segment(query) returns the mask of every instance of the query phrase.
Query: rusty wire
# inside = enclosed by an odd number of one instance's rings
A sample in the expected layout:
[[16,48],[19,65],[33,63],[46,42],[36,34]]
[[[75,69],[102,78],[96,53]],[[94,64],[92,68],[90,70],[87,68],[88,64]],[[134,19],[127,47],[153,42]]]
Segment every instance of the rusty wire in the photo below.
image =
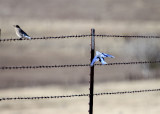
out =
[[[26,40],[24,41],[38,40],[42,40],[55,39],[59,39],[74,38],[82,38],[89,37],[92,35],[87,34],[89,35],[73,35],[59,36],[43,37],[33,38],[29,40],[30,39],[22,39],[16,38],[4,39],[0,39],[0,43],[3,42],[19,41],[23,41]],[[148,38],[146,39],[153,38],[157,38],[155,39],[160,38],[160,36],[156,36],[142,35],[99,35],[101,34],[97,35],[99,34],[93,36],[97,37],[101,37],[104,38],[104,37],[108,38],[108,37],[112,38],[116,37],[117,38]]]
[[[47,65],[33,66],[2,66],[1,65],[0,70],[12,70],[21,69],[19,70],[26,69],[45,69],[58,68],[73,67],[86,67],[91,65],[89,64],[72,64],[68,65]],[[118,62],[114,63],[110,63],[106,64],[106,66],[115,65],[123,65],[138,64],[147,64],[156,63],[160,63],[160,61],[139,61],[137,62],[122,62],[116,63]],[[102,64],[95,64],[95,66],[102,66]]]
[[[4,101],[17,100],[32,100],[47,99],[54,99],[58,98],[56,99],[63,98],[67,98],[78,97],[89,96],[89,94],[77,94],[73,95],[69,95],[57,96],[48,96],[34,97],[10,97],[0,98],[0,101]],[[153,92],[159,92],[160,90],[160,89],[146,89],[144,90],[139,90],[125,91],[110,92],[99,93],[95,93],[94,96],[111,95],[115,95],[130,94],[140,93]]]
[[102,38],[106,37],[110,37],[115,38],[113,37],[120,38],[147,38],[145,39],[154,38],[160,38],[160,36],[156,36],[144,35],[94,35],[97,37],[102,37]]
[[33,38],[29,40],[30,39],[22,39],[16,38],[4,39],[0,39],[0,42],[5,42],[18,41],[22,41],[26,40],[24,41],[38,40],[43,40],[56,39],[60,39],[73,38],[83,38],[91,36],[89,35],[69,35],[67,36],[62,36],[48,37],[43,37]]

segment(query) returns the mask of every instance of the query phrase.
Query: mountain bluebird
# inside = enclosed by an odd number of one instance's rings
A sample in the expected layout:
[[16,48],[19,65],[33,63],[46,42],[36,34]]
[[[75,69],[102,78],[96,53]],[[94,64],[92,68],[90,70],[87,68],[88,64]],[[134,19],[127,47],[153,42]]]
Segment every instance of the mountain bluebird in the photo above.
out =
[[116,57],[113,56],[108,54],[102,53],[98,51],[96,51],[96,55],[93,59],[90,65],[91,66],[93,66],[96,61],[100,61],[103,65],[106,64],[107,64],[104,60],[105,57],[114,58]]
[[21,39],[24,38],[31,39],[31,37],[24,32],[20,27],[19,25],[13,25],[15,28],[17,36]]

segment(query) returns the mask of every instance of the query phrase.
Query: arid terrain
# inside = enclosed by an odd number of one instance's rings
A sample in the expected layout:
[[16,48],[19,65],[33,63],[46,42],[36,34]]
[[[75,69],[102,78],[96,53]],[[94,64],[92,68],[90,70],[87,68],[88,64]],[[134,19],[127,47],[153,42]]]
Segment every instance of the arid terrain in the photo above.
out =
[[[79,38],[59,39],[28,41],[2,42],[0,46],[0,51],[1,55],[0,58],[0,62],[1,66],[23,66],[52,65],[75,64],[90,64],[90,37],[85,38]],[[45,21],[33,21],[33,27],[32,24],[26,25],[20,24],[32,37],[55,36],[83,34],[90,34],[90,28],[96,28],[96,34],[105,34],[136,35],[158,35],[159,26],[156,26],[156,23],[152,23],[148,22],[144,23],[132,24],[120,22],[116,24],[114,23],[111,24],[106,22],[90,22],[86,23],[80,22],[75,21],[75,25],[71,27],[72,23],[71,21],[64,21],[55,23],[47,22],[48,24],[45,23]],[[76,67],[74,68],[47,69],[17,70],[7,70],[1,71],[0,82],[0,88],[12,87],[31,86],[40,85],[55,84],[65,84],[88,83],[89,79],[89,67]],[[159,52],[160,48],[158,44],[159,44],[159,39],[140,39],[118,38],[102,38],[96,37],[96,50],[107,53],[112,54],[116,58],[112,59],[105,58],[108,63],[115,62],[146,61],[152,61],[159,60]],[[96,75],[97,81],[124,80],[129,78],[130,76],[134,77],[145,78],[152,78],[159,77],[159,68],[158,64],[153,68],[154,65],[145,64],[147,65],[132,65],[112,66],[96,67],[95,71]],[[10,28],[5,30],[8,30],[9,32],[2,30],[2,38],[17,38],[13,26],[12,28],[13,23],[9,21]],[[42,28],[38,28],[38,22],[41,23]],[[50,24],[51,28],[46,27]],[[127,26],[131,26],[128,30]],[[63,28],[59,28],[60,25]]]
[[[17,38],[13,25],[19,24],[25,32],[33,38],[52,36],[77,35],[90,34],[91,28],[95,28],[96,34],[123,35],[145,35],[160,36],[160,15],[159,0],[107,0],[77,0],[79,1],[71,0],[0,0],[0,28],[1,30],[0,39]],[[33,69],[17,70],[0,70],[0,98],[8,97],[46,96],[80,94],[89,92],[89,81],[90,67],[72,67],[70,68]],[[90,64],[90,37],[86,37],[84,38],[79,38],[57,39],[23,41],[7,42],[0,42],[0,67],[5,66],[28,66],[47,65],[80,64]],[[104,92],[149,89],[154,89],[159,87],[160,68],[158,64],[138,64],[134,65],[124,65],[102,66],[95,66],[95,93]],[[105,61],[109,63],[115,62],[154,61],[159,60],[160,56],[159,51],[160,51],[159,38],[155,39],[123,38],[116,38],[96,37],[96,50],[113,55],[115,59],[106,58]],[[53,99],[45,100],[27,100],[5,101],[1,101],[0,106],[0,114],[45,114],[43,113],[51,114],[55,113],[64,114],[88,114],[88,97],[76,97],[74,98]],[[160,104],[159,100],[159,92],[153,92],[149,93],[143,93],[122,95],[100,96],[94,98],[94,114],[104,114],[108,113],[113,114],[159,114],[160,112],[159,108]]]
[[[159,92],[149,92],[147,93],[136,93],[132,94],[116,95],[111,95],[95,96],[94,99],[94,114],[100,114],[98,113],[105,114],[107,113],[114,114],[159,114],[160,110],[159,108],[160,104],[159,97]],[[70,98],[49,99],[33,100],[21,100],[5,101],[1,101],[0,106],[0,110],[1,114],[36,114],[34,113],[43,114],[45,113],[50,114],[56,113],[67,114],[88,114],[88,110],[89,108],[88,104],[89,100],[88,97],[74,97]],[[58,86],[54,86],[38,87],[34,88],[12,89],[10,89],[0,90],[0,96],[3,97],[13,97],[22,96],[24,97],[43,96],[68,95],[75,94],[88,93],[88,85],[77,85],[73,87],[74,86]],[[123,91],[136,90],[151,89],[156,88],[160,86],[159,80],[152,80],[148,81],[144,81],[124,82],[117,82],[99,83],[95,83],[95,93],[112,92]]]

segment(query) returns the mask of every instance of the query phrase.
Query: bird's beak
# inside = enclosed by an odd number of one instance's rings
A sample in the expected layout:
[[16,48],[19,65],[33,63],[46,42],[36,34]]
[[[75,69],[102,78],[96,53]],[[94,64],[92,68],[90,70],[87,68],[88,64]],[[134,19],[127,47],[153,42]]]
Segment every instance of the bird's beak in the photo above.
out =
[[13,25],[13,27],[16,27],[16,25]]

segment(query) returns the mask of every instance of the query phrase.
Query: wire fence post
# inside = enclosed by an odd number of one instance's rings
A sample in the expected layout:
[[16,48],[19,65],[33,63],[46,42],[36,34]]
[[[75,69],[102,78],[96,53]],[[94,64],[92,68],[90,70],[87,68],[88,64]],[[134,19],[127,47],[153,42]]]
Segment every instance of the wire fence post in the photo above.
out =
[[1,38],[1,28],[0,30],[0,40]]
[[[90,100],[89,105],[89,114],[93,114],[93,101],[94,87],[94,64],[91,68],[90,66],[90,92],[89,96]],[[91,29],[91,63],[93,59],[94,58],[95,48],[95,29]]]

